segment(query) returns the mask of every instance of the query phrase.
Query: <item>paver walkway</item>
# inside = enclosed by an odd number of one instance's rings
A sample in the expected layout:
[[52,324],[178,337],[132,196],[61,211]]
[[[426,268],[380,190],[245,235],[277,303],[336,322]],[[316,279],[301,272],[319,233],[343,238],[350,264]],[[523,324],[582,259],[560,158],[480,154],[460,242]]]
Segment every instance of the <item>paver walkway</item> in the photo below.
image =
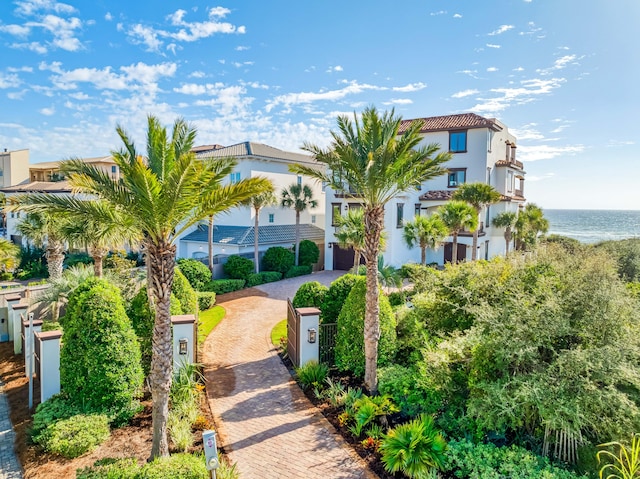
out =
[[0,479],[23,479],[22,470],[15,454],[14,446],[15,440],[15,435],[9,415],[9,404],[4,389],[4,383],[0,379]]
[[270,340],[270,333],[274,325],[286,317],[286,297],[292,297],[300,283],[313,280],[328,284],[342,273],[327,271],[308,276],[273,283],[222,297],[218,303],[226,309],[226,316],[205,342],[203,353],[208,398],[218,427],[219,444],[225,448],[243,478],[252,479],[328,479],[377,478],[302,393],[280,360]]

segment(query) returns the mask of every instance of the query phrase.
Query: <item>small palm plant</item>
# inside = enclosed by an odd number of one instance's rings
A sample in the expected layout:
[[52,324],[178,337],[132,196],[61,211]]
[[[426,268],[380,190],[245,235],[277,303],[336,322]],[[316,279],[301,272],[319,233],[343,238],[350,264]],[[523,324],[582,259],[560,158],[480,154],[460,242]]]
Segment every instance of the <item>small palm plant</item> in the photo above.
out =
[[618,449],[618,455],[608,450],[600,450],[597,454],[598,464],[605,458],[611,461],[600,469],[599,474],[600,479],[635,479],[640,478],[640,435],[634,434],[631,440],[631,444],[629,449],[623,444],[619,442],[611,442],[599,445],[599,447],[613,447]]
[[418,418],[397,427],[386,434],[380,447],[383,462],[387,471],[394,473],[400,471],[408,477],[414,479],[422,479],[435,478],[438,470],[443,468],[445,457],[446,441],[436,428],[432,416],[423,415]]

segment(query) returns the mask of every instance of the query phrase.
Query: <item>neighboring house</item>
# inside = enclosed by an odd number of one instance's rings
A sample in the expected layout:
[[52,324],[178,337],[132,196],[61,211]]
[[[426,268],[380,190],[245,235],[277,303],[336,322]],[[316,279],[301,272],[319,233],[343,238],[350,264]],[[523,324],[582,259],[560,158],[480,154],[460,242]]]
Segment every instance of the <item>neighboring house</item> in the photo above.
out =
[[[301,240],[308,239],[317,243],[322,251],[324,240],[322,232],[325,222],[325,195],[322,185],[306,177],[289,172],[289,165],[298,163],[315,165],[314,160],[308,155],[280,150],[270,146],[253,142],[245,142],[225,147],[218,145],[208,145],[194,148],[198,159],[235,157],[238,161],[237,166],[226,182],[231,183],[258,176],[269,178],[274,184],[278,204],[261,209],[259,213],[259,249],[262,253],[271,246],[282,246],[291,247],[295,241],[295,210],[280,207],[281,190],[297,182],[308,185],[313,190],[313,197],[318,203],[317,207],[301,213]],[[253,253],[254,209],[249,207],[239,207],[214,217],[214,255],[244,254],[250,258]],[[179,240],[178,257],[206,259],[208,253],[207,222],[203,221],[201,225],[191,229]]]
[[[423,136],[422,145],[436,143],[453,154],[451,160],[444,166],[449,170],[446,174],[424,183],[419,190],[406,192],[388,203],[385,212],[386,249],[383,253],[385,263],[398,267],[407,262],[420,262],[420,248],[408,248],[403,240],[403,224],[417,215],[429,215],[436,211],[439,206],[447,202],[460,183],[481,182],[490,184],[502,194],[502,201],[483,210],[480,215],[478,246],[478,258],[486,259],[505,253],[505,243],[502,229],[491,227],[491,219],[501,212],[510,211],[516,212],[525,201],[523,189],[525,172],[522,163],[516,160],[516,138],[508,132],[507,127],[496,119],[483,117],[472,113],[460,114],[417,119],[424,123],[420,131]],[[326,192],[327,215],[326,228],[325,269],[349,269],[353,264],[353,251],[340,248],[335,238],[336,218],[351,208],[360,207],[357,195],[339,194],[327,187]],[[451,261],[453,253],[450,236],[438,250],[427,251],[427,262],[434,262],[440,265]],[[471,259],[472,233],[460,233],[458,240],[458,260]],[[404,120],[399,133],[403,133],[414,120]]]

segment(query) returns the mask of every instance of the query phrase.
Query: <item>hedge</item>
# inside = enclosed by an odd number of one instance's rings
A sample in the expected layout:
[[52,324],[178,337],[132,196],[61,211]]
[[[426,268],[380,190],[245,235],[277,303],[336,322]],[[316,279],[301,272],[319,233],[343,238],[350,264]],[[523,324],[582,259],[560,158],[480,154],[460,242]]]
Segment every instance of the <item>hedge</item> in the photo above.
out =
[[299,265],[306,266],[311,266],[318,262],[320,254],[319,248],[315,242],[308,240],[301,240],[299,247],[300,250],[299,255]]
[[286,278],[291,278],[309,274],[313,273],[312,272],[312,267],[310,266],[293,266],[288,270],[284,276],[286,280]]
[[252,260],[236,255],[230,255],[223,267],[224,271],[227,276],[232,279],[241,279],[246,281],[247,277],[255,271],[255,266]]
[[199,311],[204,311],[209,309],[215,305],[216,299],[216,292],[198,292],[197,294]]
[[69,418],[55,422],[49,425],[46,430],[41,436],[41,445],[48,451],[70,459],[75,458],[95,449],[101,444],[108,439],[110,435],[109,420],[106,415],[76,415]]
[[282,273],[273,271],[265,271],[258,273],[253,273],[248,276],[246,286],[249,287],[253,287],[262,284],[278,281],[282,279]]
[[284,274],[292,267],[294,266],[295,260],[295,256],[293,252],[283,247],[270,247],[265,253],[262,260],[262,269],[266,271],[277,271]]
[[321,308],[322,312],[322,322],[327,323],[335,323],[346,300],[358,277],[352,274],[345,274],[332,282],[326,295],[323,304]]
[[314,307],[321,308],[328,290],[328,288],[317,281],[313,281],[302,284],[297,291],[292,301],[293,308],[310,307]]
[[245,285],[245,280],[239,279],[221,279],[219,280],[213,280],[208,283],[205,287],[205,291],[211,292],[215,292],[217,294],[222,294],[231,292],[236,291],[242,289]]

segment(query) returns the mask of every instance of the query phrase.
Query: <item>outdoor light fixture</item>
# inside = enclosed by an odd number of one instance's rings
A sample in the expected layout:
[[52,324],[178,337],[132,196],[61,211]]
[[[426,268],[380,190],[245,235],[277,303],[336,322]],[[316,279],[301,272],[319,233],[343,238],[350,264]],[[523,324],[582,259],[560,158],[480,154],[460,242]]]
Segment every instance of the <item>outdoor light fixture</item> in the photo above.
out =
[[187,355],[188,349],[187,350],[188,343],[188,339],[186,338],[181,338],[179,341],[179,355]]
[[315,343],[317,338],[317,330],[314,328],[310,328],[312,329],[308,329],[308,342],[311,343]]

